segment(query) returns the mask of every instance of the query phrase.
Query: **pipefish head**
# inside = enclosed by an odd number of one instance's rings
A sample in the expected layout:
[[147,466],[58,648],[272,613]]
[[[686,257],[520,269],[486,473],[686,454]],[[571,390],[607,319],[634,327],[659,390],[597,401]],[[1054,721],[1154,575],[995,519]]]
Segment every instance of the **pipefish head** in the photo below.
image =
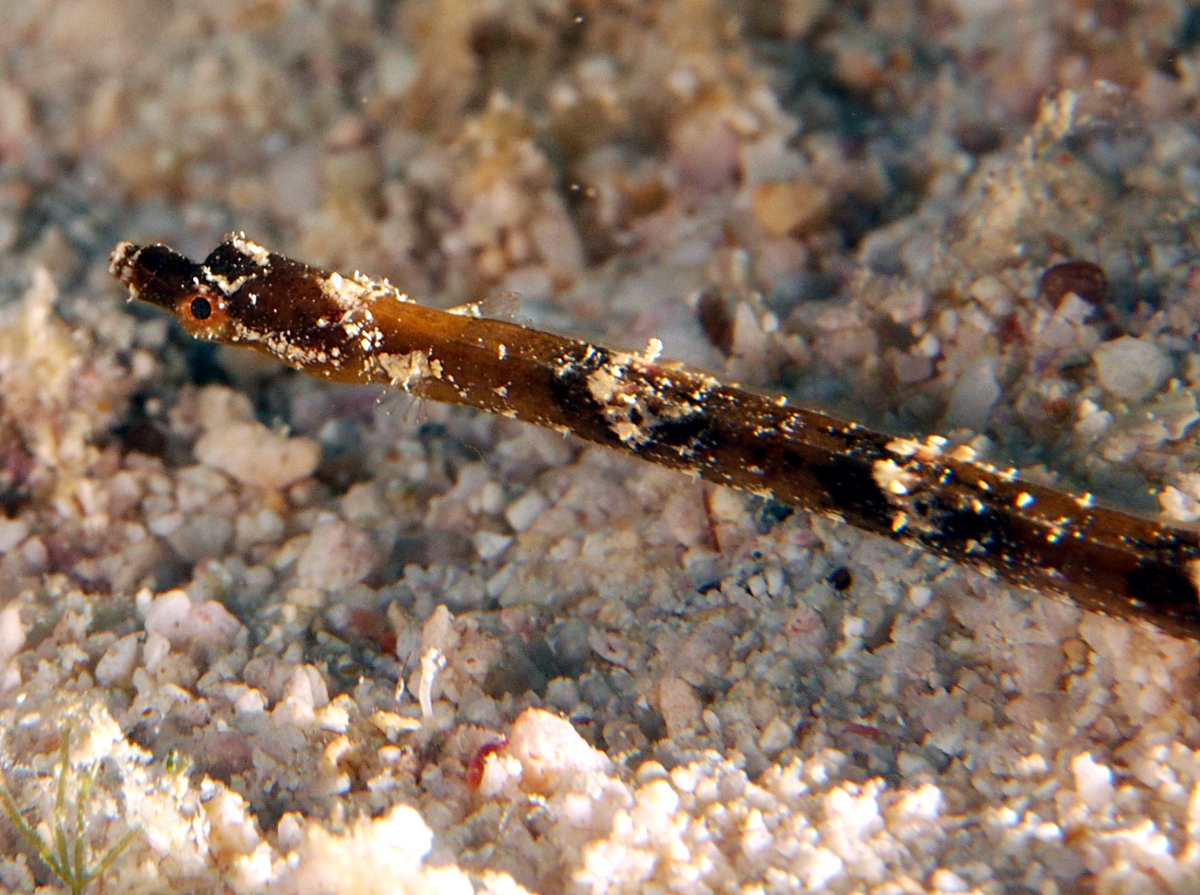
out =
[[372,346],[365,344],[363,318],[370,318],[368,297],[347,288],[341,278],[268,251],[239,233],[230,236],[199,264],[164,245],[137,246],[127,242],[120,243],[110,256],[110,272],[129,289],[131,297],[170,311],[189,334],[205,340],[250,346],[307,372],[332,378],[353,378],[348,367]]

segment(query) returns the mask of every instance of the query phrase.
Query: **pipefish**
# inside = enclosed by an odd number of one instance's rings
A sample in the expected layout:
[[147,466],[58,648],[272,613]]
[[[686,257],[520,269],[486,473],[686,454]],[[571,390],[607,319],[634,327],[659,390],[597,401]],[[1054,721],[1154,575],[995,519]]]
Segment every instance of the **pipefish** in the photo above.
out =
[[1171,633],[1200,640],[1200,533],[1092,504],[1092,498],[1021,480],[1014,472],[977,461],[969,446],[949,449],[945,439],[895,437],[717,380],[713,376],[659,360],[655,340],[645,353],[620,351],[473,314],[470,307],[445,312],[416,304],[387,281],[323,271],[272,252],[236,233],[198,264],[163,245],[118,244],[110,258],[110,272],[138,299],[170,311],[188,333],[200,339],[254,348],[306,373],[333,381],[392,385],[425,399],[465,405],[567,433],[715,482],[819,513],[994,573],[1013,584],[1064,595],[1085,608],[1150,622]]

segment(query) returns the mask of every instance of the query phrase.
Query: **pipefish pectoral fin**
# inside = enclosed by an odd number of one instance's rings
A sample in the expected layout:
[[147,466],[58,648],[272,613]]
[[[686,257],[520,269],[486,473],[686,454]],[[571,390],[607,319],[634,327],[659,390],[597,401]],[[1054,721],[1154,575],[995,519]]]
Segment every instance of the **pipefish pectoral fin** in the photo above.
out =
[[523,294],[516,292],[503,292],[483,299],[462,304],[447,309],[447,313],[458,316],[463,316],[475,319],[516,320],[523,300]]

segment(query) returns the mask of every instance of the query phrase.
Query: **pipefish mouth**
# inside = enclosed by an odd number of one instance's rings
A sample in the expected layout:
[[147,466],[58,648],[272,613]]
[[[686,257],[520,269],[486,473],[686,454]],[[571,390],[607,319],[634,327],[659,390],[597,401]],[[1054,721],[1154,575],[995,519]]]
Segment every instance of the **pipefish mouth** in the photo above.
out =
[[948,449],[946,439],[893,437],[724,382],[707,374],[658,360],[657,340],[643,353],[618,351],[478,315],[470,305],[447,312],[419,305],[387,281],[330,272],[291,260],[234,233],[199,264],[163,245],[138,246],[122,241],[111,254],[110,271],[135,298],[168,310],[195,338],[256,349],[296,369],[333,381],[392,385],[425,399],[465,405],[549,428],[811,512],[835,516],[861,528],[994,573],[1013,584],[1066,596],[1085,608],[1153,623],[1169,633],[1200,640],[1200,533],[1092,504],[1091,498],[1020,480],[1015,472],[977,461],[970,447]]

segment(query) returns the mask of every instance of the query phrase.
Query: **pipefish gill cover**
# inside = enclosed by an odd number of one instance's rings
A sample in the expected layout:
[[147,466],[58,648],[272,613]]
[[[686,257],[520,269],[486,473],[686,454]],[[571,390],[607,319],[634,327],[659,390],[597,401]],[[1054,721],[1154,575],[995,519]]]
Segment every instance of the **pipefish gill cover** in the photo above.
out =
[[135,298],[169,310],[194,337],[251,347],[306,373],[336,381],[388,384],[428,399],[466,405],[559,430],[691,474],[815,512],[838,516],[866,530],[911,543],[966,564],[984,567],[1014,583],[1064,594],[1087,608],[1147,620],[1173,632],[1200,637],[1200,534],[1094,505],[1091,498],[1020,480],[1014,472],[978,462],[969,446],[947,451],[945,440],[893,437],[721,382],[711,376],[657,361],[658,344],[644,354],[620,352],[509,323],[421,307],[385,281],[324,271],[273,253],[236,233],[198,264],[163,246],[117,245],[109,268]]

